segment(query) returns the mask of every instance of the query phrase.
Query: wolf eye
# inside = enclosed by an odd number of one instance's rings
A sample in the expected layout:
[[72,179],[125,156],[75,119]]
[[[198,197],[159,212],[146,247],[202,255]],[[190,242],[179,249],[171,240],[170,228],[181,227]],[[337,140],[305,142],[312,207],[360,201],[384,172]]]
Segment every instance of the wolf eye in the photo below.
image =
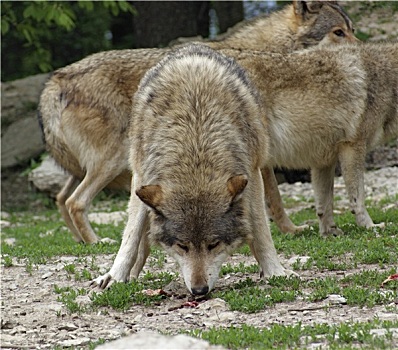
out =
[[177,246],[186,252],[190,251],[189,250],[188,246],[181,244],[177,244]]
[[333,32],[336,36],[343,37],[345,36],[345,34],[343,30],[339,29],[338,29]]
[[220,242],[215,242],[215,243],[208,245],[208,250],[210,251],[217,247],[218,246]]

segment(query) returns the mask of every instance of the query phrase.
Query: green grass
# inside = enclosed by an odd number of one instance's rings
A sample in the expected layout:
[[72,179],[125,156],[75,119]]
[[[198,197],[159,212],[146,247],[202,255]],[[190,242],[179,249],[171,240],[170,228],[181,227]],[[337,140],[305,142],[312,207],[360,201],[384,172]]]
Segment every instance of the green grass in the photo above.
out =
[[[371,207],[369,211],[375,222],[391,222],[384,230],[376,229],[375,230],[358,227],[355,223],[354,216],[348,211],[335,217],[337,225],[344,231],[344,235],[337,237],[328,237],[326,240],[319,235],[317,225],[312,229],[308,229],[300,233],[293,235],[288,235],[280,233],[272,222],[271,228],[275,245],[279,253],[289,256],[295,255],[310,256],[312,266],[319,269],[338,270],[344,270],[348,268],[354,268],[361,264],[376,264],[381,267],[385,264],[392,264],[398,260],[398,251],[396,243],[398,228],[398,214],[396,209],[389,209],[384,211],[379,207]],[[315,211],[311,209],[306,209],[292,215],[292,220],[298,224],[306,222],[309,220],[316,220]],[[306,268],[311,267],[306,264]]]
[[[296,325],[290,325],[274,324],[268,328],[258,328],[247,325],[242,325],[241,327],[219,328],[215,327],[205,331],[195,330],[187,333],[194,336],[208,341],[213,344],[226,346],[229,349],[269,349],[273,348],[284,349],[289,349],[301,347],[305,348],[307,344],[316,343],[327,345],[331,349],[351,349],[355,348],[382,349],[390,349],[391,335],[391,328],[398,328],[398,321],[382,321],[375,319],[370,322],[343,323],[337,325],[317,324],[313,326],[303,326],[299,323]],[[370,331],[374,329],[387,329],[387,337],[380,337],[372,335]]]
[[[72,235],[66,228],[56,209],[41,212],[39,216],[26,213],[20,214],[13,214],[9,220],[13,225],[2,230],[3,238],[12,237],[17,239],[15,245],[2,244],[2,253],[3,257],[13,257],[19,260],[26,259],[28,264],[45,264],[48,258],[65,255],[81,256],[85,256],[97,254],[109,254],[117,252],[119,245],[105,244],[90,245],[78,244],[73,240]],[[109,225],[100,225],[92,224],[94,230],[98,230],[98,234],[102,237],[108,237],[116,240],[120,243],[123,224],[117,226]]]
[[[214,289],[207,298],[221,298],[226,302],[230,310],[250,314],[264,311],[282,304],[284,308],[298,300],[307,303],[315,303],[327,309],[329,305],[327,299],[330,294],[337,294],[345,298],[348,307],[352,306],[370,309],[379,304],[392,312],[398,311],[394,303],[398,294],[398,281],[392,281],[381,288],[381,283],[390,275],[397,272],[398,251],[396,242],[398,230],[398,212],[394,209],[382,210],[383,206],[396,201],[398,197],[385,199],[377,205],[370,205],[369,212],[376,222],[396,222],[382,230],[364,229],[356,226],[354,217],[348,210],[335,217],[337,224],[345,232],[341,237],[320,238],[317,226],[294,235],[281,234],[271,223],[272,234],[277,251],[288,258],[296,256],[310,256],[306,263],[293,263],[293,269],[300,274],[317,276],[312,278],[276,277],[258,283],[259,268],[254,259],[249,263],[228,261],[221,269],[221,276],[230,275],[225,285]],[[13,213],[9,219],[11,226],[2,230],[2,268],[12,268],[15,263],[24,263],[26,271],[33,274],[38,265],[61,256],[73,257],[62,268],[69,286],[63,287],[54,286],[53,292],[71,315],[100,311],[105,314],[112,309],[122,313],[135,305],[167,307],[170,297],[162,295],[149,296],[142,290],[163,288],[178,277],[174,271],[157,273],[147,272],[137,280],[126,283],[115,283],[110,289],[100,293],[90,292],[88,288],[75,287],[76,281],[85,284],[100,274],[98,255],[115,255],[120,245],[100,244],[90,246],[75,243],[55,207],[49,207],[33,215],[27,212]],[[375,320],[367,323],[357,323],[351,322],[333,325],[317,324],[311,326],[274,324],[267,328],[257,328],[244,324],[240,327],[224,329],[213,328],[191,334],[232,349],[251,348],[296,348],[319,342],[326,344],[332,349],[349,349],[355,347],[388,349],[392,336],[388,332],[385,337],[375,337],[369,334],[369,330],[375,328],[396,328],[397,324]],[[100,236],[114,239],[120,243],[123,225],[92,225]],[[162,249],[153,248],[147,268],[162,268],[168,258]],[[291,217],[298,224],[316,220],[315,210],[305,208]],[[118,203],[117,197],[103,197],[111,204],[112,210],[123,210],[126,202]],[[236,252],[245,256],[252,256],[249,248],[246,244]],[[14,246],[3,243],[6,238],[15,238]],[[77,300],[84,295],[88,301],[82,304]]]
[[124,310],[128,309],[132,304],[138,304],[147,306],[159,302],[166,297],[162,295],[149,296],[142,292],[144,289],[159,289],[172,281],[176,277],[172,274],[166,273],[155,274],[147,273],[138,281],[132,281],[128,283],[115,283],[111,288],[100,293],[93,293],[92,298],[93,307],[94,306],[112,307],[113,309]]

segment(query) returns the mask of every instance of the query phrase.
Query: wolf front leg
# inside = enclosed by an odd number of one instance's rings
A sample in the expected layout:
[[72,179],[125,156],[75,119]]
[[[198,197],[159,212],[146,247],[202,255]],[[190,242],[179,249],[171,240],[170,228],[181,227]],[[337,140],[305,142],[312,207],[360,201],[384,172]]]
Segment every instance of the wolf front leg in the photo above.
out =
[[366,144],[348,144],[348,143],[341,146],[339,150],[339,158],[342,172],[345,184],[348,194],[352,213],[356,215],[356,224],[367,228],[374,227],[384,227],[385,223],[374,224],[366,209],[365,204],[364,174],[365,168]]
[[290,220],[285,211],[283,205],[282,200],[278,188],[278,184],[272,167],[265,167],[261,169],[263,182],[267,213],[274,221],[278,227],[281,232],[286,233],[294,233],[302,231],[310,226],[307,225],[297,226]]
[[335,163],[333,165],[322,168],[311,168],[311,179],[315,197],[316,211],[319,221],[319,231],[322,236],[339,235],[343,233],[335,224],[333,216],[333,191],[334,185]]
[[93,288],[97,287],[101,289],[109,288],[114,282],[127,282],[130,276],[130,272],[137,259],[139,248],[142,240],[145,239],[145,230],[148,225],[148,210],[144,203],[137,196],[134,189],[131,194],[129,206],[129,215],[127,224],[124,231],[121,245],[114,262],[109,272],[97,278],[90,283]]
[[141,240],[140,244],[137,258],[131,272],[130,276],[133,278],[138,278],[139,275],[143,268],[150,253],[150,245],[148,235],[149,233],[148,228],[145,228],[144,231],[145,232]]
[[249,246],[254,256],[258,262],[261,268],[261,273],[262,277],[283,276],[291,274],[292,272],[284,269],[280,262],[273,242],[265,213],[265,204],[263,196],[263,183],[260,168],[257,173],[254,174],[253,179],[249,180],[250,191],[249,198],[251,198],[250,204],[252,228],[252,239],[249,243]]

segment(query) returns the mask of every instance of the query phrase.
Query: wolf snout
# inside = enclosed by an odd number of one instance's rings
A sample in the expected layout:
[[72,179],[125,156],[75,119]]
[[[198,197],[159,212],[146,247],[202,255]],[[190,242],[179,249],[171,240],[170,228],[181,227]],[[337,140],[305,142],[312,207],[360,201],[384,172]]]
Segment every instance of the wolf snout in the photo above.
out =
[[193,295],[204,295],[208,293],[209,291],[209,286],[207,285],[203,285],[205,286],[199,286],[190,288]]

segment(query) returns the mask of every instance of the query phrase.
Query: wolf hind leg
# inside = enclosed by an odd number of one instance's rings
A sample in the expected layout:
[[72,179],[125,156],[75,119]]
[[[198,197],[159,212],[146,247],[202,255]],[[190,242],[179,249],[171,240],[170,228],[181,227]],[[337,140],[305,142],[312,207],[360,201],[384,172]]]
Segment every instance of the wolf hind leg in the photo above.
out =
[[330,236],[332,235],[337,236],[343,233],[335,224],[333,216],[333,191],[334,185],[335,163],[333,165],[321,168],[311,168],[311,179],[315,197],[316,211],[319,222],[319,231],[322,236]]
[[[107,184],[115,178],[121,171],[105,164],[99,169],[89,169],[83,179],[66,201],[65,205],[67,209],[74,226],[79,233],[82,241],[90,244],[99,242],[100,240],[94,232],[88,220],[88,210],[93,200],[98,193],[105,188]],[[100,241],[104,242],[113,243],[113,240],[106,238]]]
[[373,227],[384,227],[384,223],[378,224],[374,224],[366,209],[365,204],[364,174],[365,168],[366,144],[343,144],[339,150],[339,157],[342,173],[349,198],[351,212],[355,215],[357,225],[368,228]]
[[296,226],[290,219],[286,213],[284,209],[281,197],[278,189],[278,185],[273,169],[269,167],[265,167],[261,169],[263,181],[265,198],[267,215],[275,222],[281,232],[286,233],[296,233],[304,230],[310,226],[307,225]]
[[249,198],[252,199],[250,203],[252,228],[252,239],[248,242],[251,250],[254,256],[258,262],[261,268],[261,276],[266,278],[273,276],[286,276],[291,272],[286,270],[281,264],[273,242],[265,213],[265,205],[263,195],[263,182],[260,170],[253,176]]
[[77,242],[82,242],[82,238],[79,232],[73,223],[68,210],[65,204],[67,200],[75,189],[79,182],[78,178],[72,175],[67,179],[65,184],[56,197],[56,203],[63,219],[73,235],[74,240]]

